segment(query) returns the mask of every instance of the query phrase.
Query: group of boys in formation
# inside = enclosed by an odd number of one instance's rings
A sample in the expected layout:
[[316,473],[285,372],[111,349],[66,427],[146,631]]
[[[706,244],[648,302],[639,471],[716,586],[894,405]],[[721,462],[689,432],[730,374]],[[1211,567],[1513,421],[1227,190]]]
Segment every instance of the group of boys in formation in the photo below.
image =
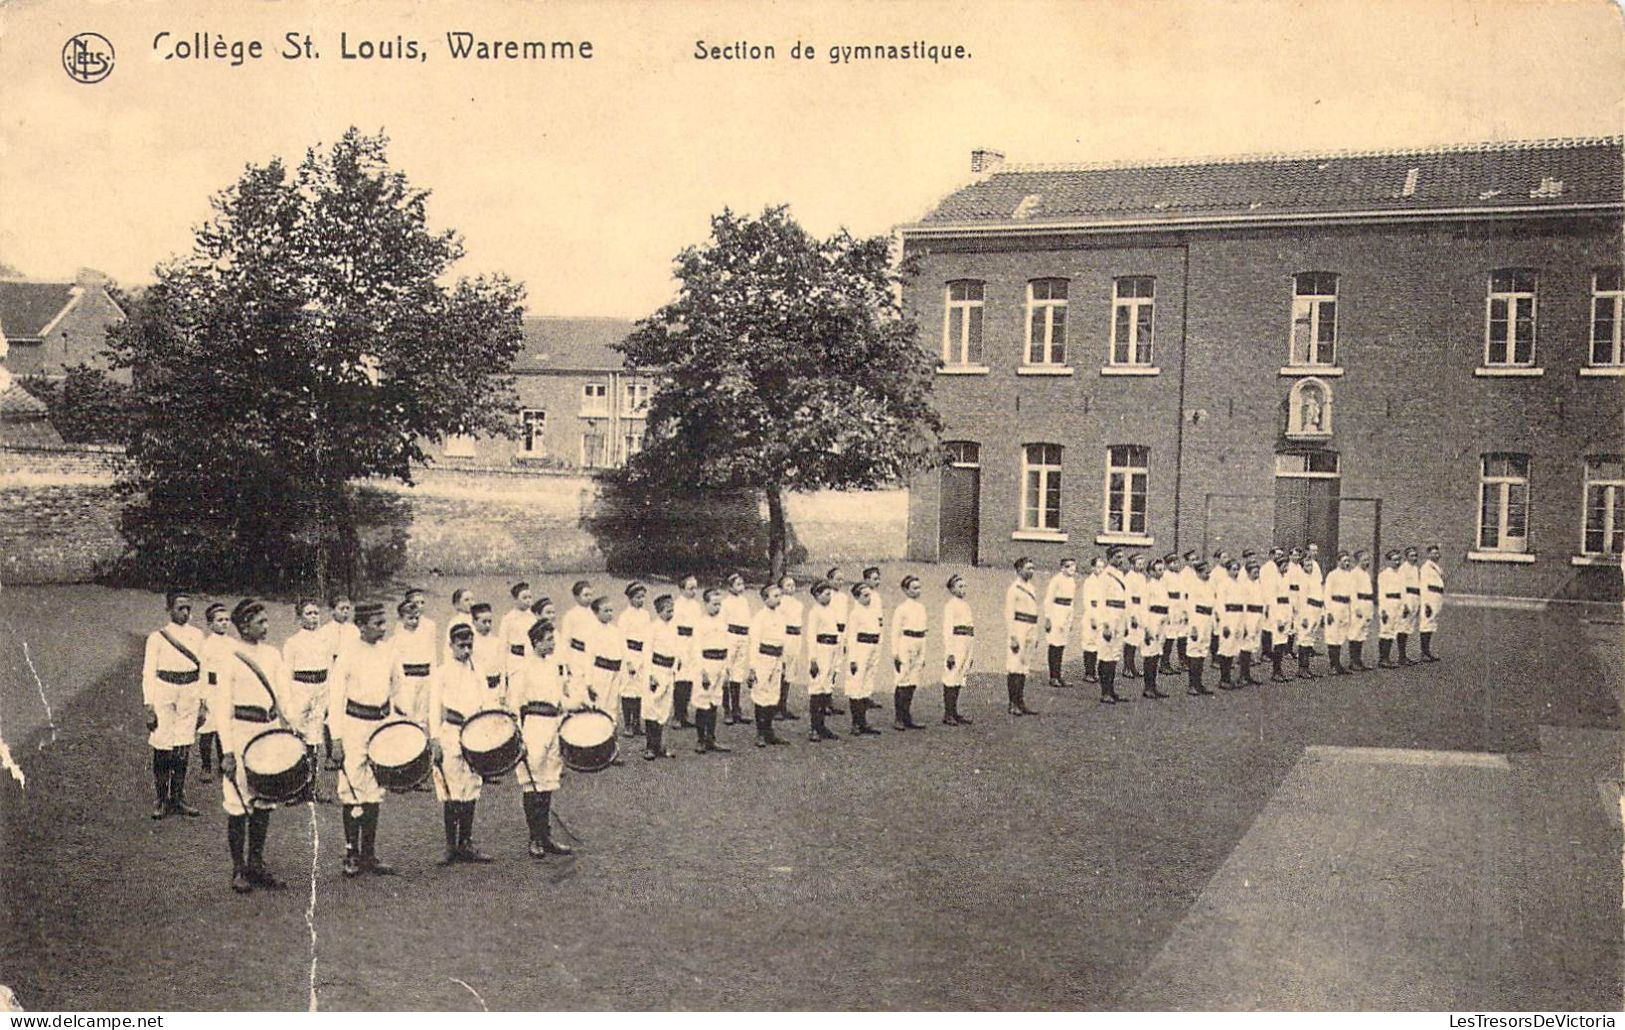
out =
[[[142,686],[158,797],[151,817],[200,815],[184,797],[189,751],[198,742],[205,772],[219,766],[235,891],[283,887],[263,859],[271,811],[281,803],[324,801],[314,779],[320,741],[336,780],[345,833],[344,876],[394,874],[374,851],[381,804],[388,790],[421,790],[425,773],[443,805],[447,864],[491,862],[471,841],[480,787],[512,770],[520,783],[532,857],[570,854],[551,834],[551,800],[571,751],[570,720],[601,724],[607,739],[591,769],[614,763],[614,734],[645,738],[644,760],[674,757],[663,739],[667,722],[696,731],[696,753],[729,752],[717,739],[717,722],[744,723],[743,696],[750,695],[758,748],[786,744],[773,723],[801,718],[788,704],[791,684],[806,684],[812,743],[838,738],[827,717],[850,714],[852,736],[879,734],[867,720],[883,675],[891,680],[895,730],[916,730],[912,700],[924,681],[928,618],[919,577],[908,575],[888,630],[876,567],[846,590],[833,568],[802,603],[792,576],[762,587],[755,611],[739,574],[702,592],[694,575],[648,605],[648,586],[630,583],[624,609],[580,580],[563,619],[523,581],[511,586],[512,607],[498,622],[492,607],[457,589],[446,635],[424,613],[424,591],[407,590],[390,635],[384,605],[334,597],[326,624],[314,599],[296,603],[299,628],[279,649],[269,643],[265,601],[209,605],[203,629],[190,625],[191,599],[183,590],[167,593],[168,623],[147,638]],[[1362,650],[1374,622],[1378,626],[1380,667],[1410,666],[1409,639],[1419,633],[1422,661],[1437,661],[1430,646],[1445,591],[1436,548],[1390,552],[1374,584],[1369,554],[1344,552],[1323,576],[1313,544],[1307,551],[1216,553],[1211,564],[1194,551],[1155,558],[1113,550],[1081,576],[1075,560],[1065,558],[1039,598],[1031,559],[1019,558],[1004,603],[1008,713],[1030,716],[1024,688],[1042,634],[1051,686],[1064,689],[1063,650],[1079,638],[1086,682],[1099,683],[1101,703],[1118,703],[1117,672],[1143,680],[1142,697],[1161,700],[1157,673],[1186,671],[1190,695],[1214,695],[1202,678],[1207,661],[1217,664],[1221,690],[1251,685],[1254,655],[1271,662],[1273,682],[1287,682],[1282,661],[1295,657],[1297,678],[1312,679],[1317,643],[1326,645],[1332,676],[1367,670]],[[969,724],[957,702],[974,663],[975,622],[962,576],[952,575],[941,614],[943,725]],[[273,739],[289,749],[293,788],[269,795],[244,754]],[[422,772],[407,783],[375,754],[383,736],[417,739]],[[497,747],[470,746],[468,731],[472,723],[497,730]],[[512,746],[507,763],[493,771],[482,759]]]

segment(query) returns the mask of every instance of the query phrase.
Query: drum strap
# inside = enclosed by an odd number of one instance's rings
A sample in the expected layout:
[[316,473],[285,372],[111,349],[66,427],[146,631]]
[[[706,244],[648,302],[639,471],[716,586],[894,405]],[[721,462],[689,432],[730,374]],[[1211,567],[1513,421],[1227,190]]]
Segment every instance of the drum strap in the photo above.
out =
[[448,724],[459,727],[464,726],[467,720],[463,714],[453,709],[442,706],[442,720]]
[[167,629],[161,628],[158,633],[177,651],[196,666],[201,668],[201,661],[194,653],[172,635]]
[[248,656],[241,652],[236,652],[236,656],[247,666],[259,681],[270,700],[269,711],[275,716],[278,712],[276,695],[264,671]]

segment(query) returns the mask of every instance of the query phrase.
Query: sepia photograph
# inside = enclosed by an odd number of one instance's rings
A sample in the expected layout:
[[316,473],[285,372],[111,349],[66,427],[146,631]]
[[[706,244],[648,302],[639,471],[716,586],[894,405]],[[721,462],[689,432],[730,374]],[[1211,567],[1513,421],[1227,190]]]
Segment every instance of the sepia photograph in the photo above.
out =
[[1625,1004],[1621,711],[1625,666],[1625,9],[1610,0],[783,0],[472,0],[0,0],[0,1006],[10,1027],[184,1027],[199,1013],[480,1013],[871,1013],[1090,1012],[1143,1027],[1158,1014],[1375,1013],[1448,1026],[1610,1027]]

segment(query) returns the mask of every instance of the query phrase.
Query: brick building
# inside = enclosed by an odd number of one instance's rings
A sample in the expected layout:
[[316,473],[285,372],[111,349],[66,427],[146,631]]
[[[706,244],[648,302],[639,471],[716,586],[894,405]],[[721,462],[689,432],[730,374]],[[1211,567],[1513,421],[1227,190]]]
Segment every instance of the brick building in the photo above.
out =
[[[126,316],[106,288],[106,279],[86,269],[73,282],[44,282],[0,279],[0,355],[6,368],[15,376],[62,376],[67,368],[80,363],[103,367],[106,330]],[[129,381],[127,369],[114,374],[122,380]]]
[[1223,159],[1139,166],[1010,166],[990,150],[973,154],[973,180],[900,232],[904,251],[920,263],[904,296],[941,361],[935,390],[952,464],[911,484],[909,554],[919,560],[1004,562],[1024,552],[1047,564],[1117,542],[1149,552],[1319,541],[1324,549],[1440,543],[1452,591],[1521,596],[1618,596],[1625,527],[1621,257],[1623,200],[1620,138],[1471,145],[1417,151]]
[[630,333],[635,323],[623,319],[534,317],[524,320],[524,345],[512,368],[520,407],[521,431],[515,439],[455,437],[427,448],[439,465],[510,466],[568,469],[617,468],[641,448],[648,405],[654,385],[650,378],[626,372],[621,354],[612,347]]

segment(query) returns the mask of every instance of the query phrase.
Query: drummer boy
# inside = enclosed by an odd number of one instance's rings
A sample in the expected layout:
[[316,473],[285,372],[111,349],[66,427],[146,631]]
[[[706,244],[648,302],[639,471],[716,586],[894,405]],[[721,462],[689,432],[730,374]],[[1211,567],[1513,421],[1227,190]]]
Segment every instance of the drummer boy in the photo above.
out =
[[467,720],[487,707],[488,688],[484,677],[473,663],[474,630],[469,623],[454,621],[449,632],[449,662],[439,667],[430,681],[428,709],[430,744],[434,760],[434,789],[442,802],[446,852],[440,864],[489,863],[492,859],[475,848],[471,839],[475,812],[483,777],[469,766],[462,752],[460,734]]
[[276,890],[286,885],[265,866],[263,855],[272,808],[252,798],[243,756],[249,742],[265,731],[286,727],[285,703],[291,693],[280,650],[266,643],[269,625],[264,603],[247,597],[236,605],[230,616],[242,640],[221,663],[217,696],[222,706],[221,733],[223,808],[227,816],[228,845],[233,865],[232,889],[247,894],[257,887]]
[[519,718],[526,752],[515,772],[522,788],[522,801],[529,838],[529,854],[534,858],[571,854],[572,848],[552,840],[550,832],[551,797],[560,784],[564,763],[559,741],[559,730],[566,712],[585,703],[569,677],[568,667],[554,656],[556,636],[553,622],[539,618],[527,631],[532,652],[510,667],[507,700],[509,710]]

